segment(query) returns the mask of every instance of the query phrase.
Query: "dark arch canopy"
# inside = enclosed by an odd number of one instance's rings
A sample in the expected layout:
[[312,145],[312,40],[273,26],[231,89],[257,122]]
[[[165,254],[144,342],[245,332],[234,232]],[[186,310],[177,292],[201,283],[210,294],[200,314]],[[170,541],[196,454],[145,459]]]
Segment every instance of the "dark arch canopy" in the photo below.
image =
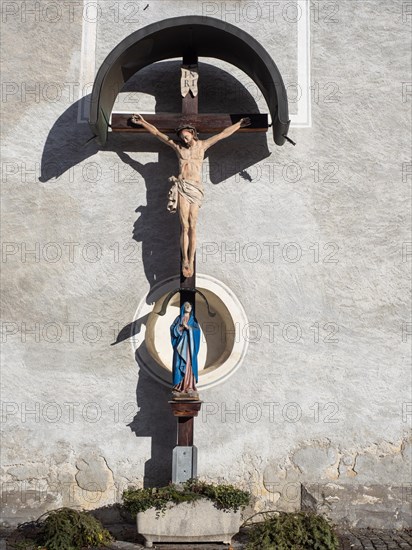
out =
[[125,82],[141,69],[157,61],[185,56],[193,51],[199,56],[216,58],[227,62],[239,68],[257,84],[267,102],[272,120],[274,141],[278,145],[283,145],[290,125],[286,90],[280,73],[276,65],[264,48],[252,36],[235,26],[214,18],[203,16],[183,16],[160,21],[147,26],[129,35],[112,50],[101,66],[95,79],[92,93],[89,122],[92,130],[102,145],[107,141],[108,123],[116,96],[121,90]]

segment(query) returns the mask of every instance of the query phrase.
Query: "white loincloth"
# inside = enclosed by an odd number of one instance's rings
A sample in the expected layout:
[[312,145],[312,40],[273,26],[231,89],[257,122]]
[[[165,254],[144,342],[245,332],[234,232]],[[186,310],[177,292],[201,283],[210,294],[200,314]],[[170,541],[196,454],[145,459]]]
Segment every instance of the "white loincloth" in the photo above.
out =
[[178,194],[182,195],[190,204],[197,204],[200,208],[202,204],[204,196],[203,187],[201,183],[191,182],[188,180],[177,178],[172,175],[169,179],[173,184],[169,191],[167,208],[170,213],[174,213],[177,211],[178,203]]

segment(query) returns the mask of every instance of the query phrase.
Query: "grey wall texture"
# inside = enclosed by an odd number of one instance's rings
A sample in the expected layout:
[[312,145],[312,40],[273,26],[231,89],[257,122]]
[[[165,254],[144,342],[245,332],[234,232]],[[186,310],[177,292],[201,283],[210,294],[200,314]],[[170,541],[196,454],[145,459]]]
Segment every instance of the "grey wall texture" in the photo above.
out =
[[[326,513],[335,521],[352,525],[404,527],[411,524],[411,504],[410,275],[412,248],[410,229],[411,141],[411,1],[337,1],[217,2],[150,0],[139,2],[109,1],[64,3],[43,0],[39,2],[2,2],[2,107],[3,111],[2,186],[2,523],[11,526],[62,506],[96,509],[118,502],[125,487],[168,483],[177,428],[168,406],[169,392],[137,365],[129,336],[139,330],[134,322],[137,307],[155,284],[178,273],[179,220],[166,212],[167,178],[177,170],[174,152],[148,135],[111,135],[104,149],[89,141],[87,98],[96,72],[108,53],[126,36],[150,23],[178,15],[208,15],[235,24],[256,38],[276,61],[288,89],[292,122],[289,134],[298,144],[275,147],[270,133],[236,135],[212,148],[204,168],[206,199],[199,220],[197,270],[227,284],[243,305],[249,322],[240,332],[250,343],[242,365],[229,380],[202,393],[203,409],[194,426],[201,478],[249,487],[255,496],[254,510],[312,508]],[[267,112],[267,107],[253,82],[237,69],[212,59],[200,59],[201,112]],[[120,94],[115,108],[129,112],[180,112],[179,60],[169,60],[144,69]]]

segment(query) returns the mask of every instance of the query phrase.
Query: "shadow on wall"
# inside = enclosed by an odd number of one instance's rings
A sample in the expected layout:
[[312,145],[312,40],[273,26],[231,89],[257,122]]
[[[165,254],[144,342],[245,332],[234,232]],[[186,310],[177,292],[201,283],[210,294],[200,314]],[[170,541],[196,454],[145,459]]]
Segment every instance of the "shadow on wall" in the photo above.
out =
[[[40,181],[45,182],[61,176],[70,169],[101,151],[117,152],[120,161],[140,174],[146,185],[146,204],[137,204],[135,211],[139,214],[133,226],[133,239],[142,243],[142,260],[146,277],[151,289],[159,281],[178,274],[180,258],[179,247],[179,216],[169,214],[166,209],[169,185],[168,176],[177,175],[178,162],[174,151],[150,135],[110,133],[107,145],[99,147],[87,123],[78,121],[78,112],[86,112],[89,96],[75,103],[60,116],[49,132],[42,155]],[[144,486],[167,484],[171,478],[172,450],[176,444],[176,420],[172,415],[168,404],[169,390],[150,378],[145,370],[140,368],[136,394],[139,411],[130,426],[137,437],[152,437],[151,459],[145,464]],[[209,174],[205,179],[206,195],[213,192],[206,179],[218,185],[235,174],[240,174],[243,180],[251,181],[248,168],[268,157],[267,135],[263,133],[234,135],[208,150]],[[245,87],[229,73],[206,63],[199,63],[199,112],[259,113],[256,101]],[[154,96],[156,113],[181,111],[180,81],[180,61],[167,61],[148,66],[127,82],[122,92],[127,92],[132,99],[126,109],[131,112],[140,112],[139,100],[129,92],[137,92]],[[119,333],[114,345],[139,333],[146,318],[126,324]],[[138,154],[132,156],[128,153],[139,153],[158,152],[158,162],[141,163]],[[113,185],[113,195],[117,192]]]
[[[179,217],[166,212],[167,195],[170,184],[167,177],[177,174],[178,165],[175,153],[151,135],[111,133],[105,147],[99,147],[87,123],[78,121],[78,112],[86,113],[89,96],[75,103],[62,114],[51,129],[44,147],[41,165],[41,181],[46,182],[53,178],[57,178],[76,165],[101,151],[111,151],[118,154],[121,165],[128,165],[142,177],[146,187],[146,204],[137,204],[135,210],[139,215],[134,223],[133,239],[142,243],[142,260],[146,277],[151,290],[156,283],[179,273]],[[217,144],[208,151],[209,173],[205,176],[206,196],[214,191],[207,184],[207,178],[216,185],[238,173],[244,181],[252,181],[247,169],[268,157],[267,135],[263,133],[251,134],[235,135]],[[154,64],[142,70],[128,81],[121,92],[125,92],[122,108],[134,112],[140,110],[138,97],[132,95],[133,92],[155,95],[156,112],[181,112],[180,79],[180,62],[168,61]],[[243,85],[227,72],[206,63],[199,63],[199,112],[226,112],[255,113],[259,112],[255,99]],[[127,153],[159,152],[158,162],[143,163]],[[117,189],[113,186],[114,195]]]
[[[78,121],[78,112],[86,113],[90,95],[76,102],[60,116],[50,131],[44,147],[41,164],[41,181],[45,182],[52,178],[57,178],[72,167],[102,150],[140,152],[164,151],[168,147],[158,142],[154,148],[144,134],[124,135],[112,132],[105,147],[98,146],[87,123]],[[206,63],[199,62],[199,113],[259,113],[255,99],[245,87],[229,73]],[[157,63],[143,69],[128,81],[120,92],[130,94],[122,104],[122,109],[139,112],[139,101],[131,96],[131,91],[154,96],[156,113],[181,111],[180,80],[180,61],[167,61]],[[246,172],[248,168],[271,155],[267,145],[267,139],[271,139],[270,134],[258,133],[233,136],[208,151],[210,166],[210,182],[217,184],[238,173]],[[261,96],[260,91],[256,91],[257,99]]]
[[[139,368],[139,376],[136,391],[136,401],[139,409],[132,421],[128,426],[137,437],[151,437],[151,457],[145,464],[143,483],[144,487],[164,486],[170,483],[172,471],[172,453],[177,441],[177,429],[176,420],[172,414],[168,401],[172,395],[169,389],[152,378],[144,365],[140,364],[139,353],[144,356],[146,347],[144,339],[135,353],[135,358]],[[134,335],[140,334],[143,325],[147,324],[148,314],[129,324],[121,330],[114,345]]]
[[145,463],[144,478],[144,487],[162,486],[166,485],[171,481],[172,473],[172,452],[177,443],[177,426],[176,419],[172,414],[168,401],[170,397],[170,390],[153,379],[142,367],[139,372],[139,377],[136,392],[136,396],[139,409],[133,420],[129,425],[130,429],[134,432],[137,437],[151,437],[151,458]]
[[[166,212],[167,195],[170,184],[167,177],[177,174],[178,164],[175,153],[151,135],[111,133],[105,147],[99,147],[87,123],[78,121],[78,111],[85,113],[89,96],[75,103],[62,114],[51,129],[44,147],[41,165],[41,182],[59,177],[71,168],[101,151],[112,151],[118,154],[121,165],[128,165],[142,177],[146,187],[146,204],[137,204],[135,210],[139,215],[134,223],[133,239],[142,243],[142,260],[146,277],[151,290],[156,282],[179,273],[179,217]],[[216,185],[238,173],[244,181],[252,181],[247,168],[269,157],[266,133],[234,135],[208,150],[209,174],[205,172],[206,194],[214,192],[207,186],[207,178]],[[155,95],[156,112],[181,112],[180,79],[180,62],[168,61],[154,64],[142,70],[128,81],[121,92],[125,92],[122,108],[135,112],[140,110],[139,99],[133,92]],[[199,63],[199,112],[227,112],[259,113],[255,100],[246,88],[227,72],[206,63]],[[158,162],[143,163],[127,153],[159,152]]]

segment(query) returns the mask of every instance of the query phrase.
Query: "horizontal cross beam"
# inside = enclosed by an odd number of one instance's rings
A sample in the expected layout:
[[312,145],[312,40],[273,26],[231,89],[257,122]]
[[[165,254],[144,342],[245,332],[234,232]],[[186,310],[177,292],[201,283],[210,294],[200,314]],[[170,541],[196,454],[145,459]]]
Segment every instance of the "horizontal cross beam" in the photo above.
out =
[[[220,132],[229,126],[236,123],[242,118],[249,117],[251,121],[251,125],[240,129],[239,132],[267,132],[268,128],[268,114],[196,114],[184,115],[177,113],[163,113],[161,114],[143,114],[144,119],[158,128],[161,132],[168,133],[174,133],[176,128],[184,124],[194,125],[199,133],[212,134]],[[146,132],[145,128],[134,125],[130,122],[131,114],[117,113],[112,112],[111,121],[111,128],[113,132]]]

